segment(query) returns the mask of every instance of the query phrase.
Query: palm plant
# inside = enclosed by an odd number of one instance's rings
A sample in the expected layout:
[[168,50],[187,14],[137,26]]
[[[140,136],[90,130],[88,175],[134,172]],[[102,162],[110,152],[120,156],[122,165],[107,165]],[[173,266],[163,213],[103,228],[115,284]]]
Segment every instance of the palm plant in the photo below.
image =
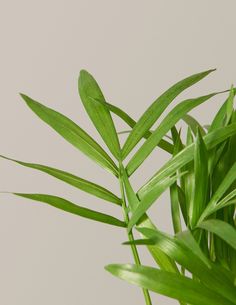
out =
[[[232,87],[229,91],[229,95],[210,125],[206,127],[202,126],[187,112],[222,92],[216,92],[196,98],[187,99],[181,102],[168,113],[155,130],[150,129],[170,104],[179,94],[205,77],[214,70],[205,71],[186,78],[174,85],[153,102],[137,122],[121,109],[107,102],[94,78],[87,72],[83,70],[80,74],[78,85],[80,97],[87,113],[110,152],[109,154],[90,136],[80,127],[64,115],[49,108],[23,94],[21,96],[32,111],[64,138],[91,159],[115,176],[120,187],[120,196],[116,195],[104,187],[64,171],[43,165],[21,161],[2,156],[23,166],[35,169],[46,173],[92,195],[103,199],[119,206],[123,215],[122,220],[109,215],[82,207],[67,200],[53,195],[16,193],[15,195],[45,203],[70,213],[115,226],[126,228],[128,241],[124,243],[131,247],[135,265],[109,265],[105,268],[113,274],[142,288],[146,305],[152,305],[149,290],[174,298],[184,305],[236,305],[236,238],[235,221],[236,183],[236,156],[235,152],[236,134],[236,113],[233,107],[233,102],[236,90]],[[170,160],[159,169],[154,176],[136,192],[130,182],[130,177],[156,148],[161,148],[171,155]],[[174,236],[161,232],[153,223],[147,214],[148,210],[168,188],[170,192],[171,212],[174,232]],[[131,130],[122,148],[111,114],[115,114],[130,126]],[[138,245],[146,245],[158,268],[142,266],[138,251]],[[175,126],[182,118],[188,126],[186,139]],[[143,138],[146,140],[127,162],[127,158]],[[135,240],[133,234],[134,227],[140,233],[141,239]],[[170,141],[166,139],[168,133]]]

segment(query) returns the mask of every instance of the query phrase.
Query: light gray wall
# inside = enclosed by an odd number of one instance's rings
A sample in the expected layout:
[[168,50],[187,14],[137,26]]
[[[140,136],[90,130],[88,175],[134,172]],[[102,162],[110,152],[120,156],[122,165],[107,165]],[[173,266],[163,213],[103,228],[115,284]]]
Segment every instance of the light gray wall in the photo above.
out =
[[[151,102],[173,83],[188,75],[210,68],[219,68],[215,73],[180,97],[193,96],[227,88],[236,81],[235,70],[235,18],[236,2],[232,0],[219,1],[213,0],[151,0],[147,1],[133,0],[102,0],[98,1],[86,0],[2,1],[0,5],[0,34],[1,40],[0,55],[0,101],[1,105],[0,120],[1,153],[18,159],[46,164],[67,170],[104,185],[118,193],[118,187],[115,180],[68,144],[37,118],[25,105],[17,93],[23,92],[64,113],[76,121],[99,140],[96,132],[86,116],[77,93],[77,79],[80,69],[87,68],[98,80],[108,100],[121,107],[137,119]],[[140,290],[114,278],[103,270],[103,266],[112,262],[132,262],[129,249],[120,245],[126,238],[124,230],[78,218],[55,209],[9,195],[1,194],[0,215],[0,288],[0,305],[51,305],[144,304]],[[0,191],[41,192],[60,195],[86,206],[121,216],[118,210],[45,175],[1,160],[0,165]],[[169,157],[157,149],[132,180],[136,189]],[[168,198],[166,194],[152,210],[153,218],[161,229],[171,231]],[[192,111],[201,122],[208,123],[223,100],[223,95]],[[177,304],[173,300],[154,295],[154,304]],[[142,260],[147,263],[153,262],[144,251]],[[120,130],[125,126],[117,121]]]

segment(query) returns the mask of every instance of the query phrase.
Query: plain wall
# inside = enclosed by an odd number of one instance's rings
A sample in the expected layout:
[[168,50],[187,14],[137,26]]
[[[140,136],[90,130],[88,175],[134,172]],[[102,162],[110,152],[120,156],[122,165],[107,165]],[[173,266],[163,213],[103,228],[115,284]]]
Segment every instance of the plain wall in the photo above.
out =
[[[77,92],[77,80],[80,70],[84,68],[91,72],[99,82],[108,101],[118,105],[137,119],[157,96],[173,84],[186,76],[211,68],[217,68],[216,72],[183,94],[176,100],[205,94],[217,90],[227,89],[236,82],[235,67],[235,20],[236,0],[219,1],[213,0],[151,0],[147,1],[133,0],[115,0],[85,1],[79,0],[1,1],[0,6],[0,89],[0,153],[21,160],[49,165],[66,170],[102,185],[119,194],[118,184],[116,180],[60,137],[29,110],[19,96],[18,92],[23,92],[70,117],[102,143],[95,129],[90,122],[83,108]],[[133,261],[129,248],[121,245],[127,238],[124,230],[77,217],[38,203],[6,194],[0,194],[0,288],[0,304],[5,305],[96,305],[145,304],[140,289],[112,277],[102,268],[109,263],[127,263]],[[121,217],[121,210],[86,194],[48,176],[0,159],[0,191],[47,193],[62,196],[82,205]],[[157,149],[131,180],[135,189],[142,185],[170,156]],[[167,193],[150,209],[154,220],[160,229],[172,232],[169,214],[169,198]],[[202,123],[209,123],[214,114],[225,98],[224,94],[208,102],[192,112]],[[173,300],[153,294],[153,304],[178,304]],[[141,249],[142,261],[147,264],[153,263],[147,252]],[[125,125],[116,120],[118,130],[126,129]]]

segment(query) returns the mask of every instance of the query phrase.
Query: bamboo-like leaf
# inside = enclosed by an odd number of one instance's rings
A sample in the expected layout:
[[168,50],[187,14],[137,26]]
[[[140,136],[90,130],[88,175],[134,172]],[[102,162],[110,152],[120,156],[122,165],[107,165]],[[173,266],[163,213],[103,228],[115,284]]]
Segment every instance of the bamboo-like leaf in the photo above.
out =
[[25,167],[35,169],[48,174],[54,177],[75,187],[81,190],[97,197],[116,204],[121,206],[121,199],[117,197],[117,196],[105,188],[99,185],[79,177],[67,172],[58,169],[43,165],[39,164],[31,163],[24,162],[3,156],[0,155],[3,158],[17,163]]
[[120,227],[126,227],[126,224],[122,221],[112,216],[95,211],[79,206],[63,198],[58,197],[56,196],[44,194],[34,194],[16,193],[12,193],[15,195],[48,204],[54,207],[67,212],[86,218],[100,222]]
[[120,278],[128,282],[169,297],[185,302],[189,303],[193,305],[232,305],[236,303],[231,302],[216,292],[208,288],[204,285],[198,282],[188,278],[181,275],[175,274],[161,270],[149,267],[143,266],[127,265],[123,265],[113,264],[105,267],[107,271]]
[[118,171],[117,167],[113,161],[109,156],[102,148],[99,144],[94,141],[87,133],[71,120],[65,116],[58,112],[45,106],[25,95],[21,94],[22,97],[31,110],[41,119],[50,126],[57,132],[66,140],[81,151],[87,156],[96,162],[104,168],[116,175],[118,175]]
[[[185,148],[175,156],[166,163],[138,192],[138,196],[142,201],[152,190],[161,181],[167,177],[174,174],[178,169],[183,167],[184,165],[193,160],[194,154],[194,149],[195,145],[194,143]],[[231,124],[231,125],[220,128],[210,133],[203,137],[207,150],[211,149],[228,138],[236,133],[236,124]]]
[[221,220],[215,219],[209,219],[211,220],[207,220],[200,223],[199,226],[201,228],[211,232],[215,234],[225,241],[227,243],[233,248],[236,250],[236,229],[228,223]]
[[126,194],[128,201],[128,206],[130,210],[130,211],[134,211],[140,203],[131,185],[127,175],[126,171],[122,166],[122,176],[124,184]]
[[153,102],[151,106],[147,109],[138,121],[134,127],[131,133],[128,137],[123,148],[122,153],[124,159],[134,147],[140,140],[144,135],[153,125],[168,106],[179,94],[189,87],[193,85],[205,77],[214,70],[209,70],[191,76],[184,79],[174,85]]
[[[219,292],[222,296],[232,301],[234,301],[236,297],[236,293],[232,278],[228,278],[225,274],[219,271],[204,255],[201,250],[199,246],[189,231],[182,232],[175,237],[173,237],[158,230],[154,230],[145,228],[138,228],[138,231],[142,233],[148,239],[134,241],[133,244],[139,245],[143,244],[147,244],[153,242],[159,249],[165,253],[171,258],[179,263],[183,267],[190,271],[196,277],[202,281],[209,288]],[[128,242],[124,244],[132,244],[132,242]]]
[[159,198],[164,191],[169,187],[180,177],[186,173],[184,172],[179,175],[178,175],[164,179],[150,191],[146,197],[142,200],[140,202],[136,209],[135,209],[131,218],[128,225],[128,231],[130,231],[133,227],[146,212],[155,201],[155,200]]
[[179,104],[171,111],[167,115],[156,129],[152,134],[139,149],[134,155],[128,163],[127,168],[128,175],[131,175],[144,161],[148,157],[155,147],[166,133],[181,119],[184,115],[195,107],[201,104],[219,93],[213,93],[208,95],[193,99],[189,99],[184,101]]
[[[123,120],[126,124],[132,128],[136,125],[136,121],[132,118],[125,112],[121,109],[109,103],[107,103],[107,105],[110,110],[111,111]],[[163,139],[158,143],[158,146],[165,151],[171,154],[172,154],[173,150],[173,145],[171,144],[167,141]],[[149,132],[148,130],[143,136],[143,138],[147,139],[151,134],[150,130]]]
[[191,227],[193,228],[196,224],[206,205],[208,192],[208,156],[206,147],[203,139],[200,132],[198,130],[196,141],[194,156],[194,179],[195,177],[194,186],[194,193],[193,204],[190,208],[190,217]]
[[216,191],[211,198],[210,202],[208,204],[202,214],[199,220],[199,224],[201,222],[208,216],[212,213],[216,206],[219,201],[230,187],[232,184],[236,179],[236,161],[234,164],[225,176],[223,180],[219,186]]
[[104,97],[97,83],[91,74],[84,70],[81,70],[78,85],[79,89],[79,93],[84,106],[90,118],[109,149],[116,159],[120,159],[120,146],[116,130]]

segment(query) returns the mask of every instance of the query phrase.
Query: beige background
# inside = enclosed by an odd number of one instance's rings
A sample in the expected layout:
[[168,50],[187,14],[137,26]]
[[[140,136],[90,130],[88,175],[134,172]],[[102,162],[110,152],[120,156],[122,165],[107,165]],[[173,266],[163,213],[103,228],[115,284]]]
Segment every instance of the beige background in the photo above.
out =
[[[67,115],[100,140],[84,111],[77,93],[77,79],[80,69],[85,68],[95,75],[102,87],[107,99],[120,106],[137,119],[153,100],[173,83],[188,75],[215,67],[219,70],[180,97],[193,96],[227,88],[235,81],[235,20],[236,0],[202,0],[198,1],[186,0],[132,0],[120,1],[106,0],[94,1],[50,0],[44,1],[24,0],[18,1],[0,0],[0,35],[1,39],[0,58],[0,101],[1,105],[0,124],[1,153],[18,159],[46,164],[70,171],[83,177],[102,184],[118,193],[117,182],[108,174],[67,143],[36,117],[20,99],[18,92],[24,92]],[[119,244],[126,240],[125,232],[121,229],[78,218],[55,209],[8,195],[1,194],[0,215],[0,288],[0,305],[97,305],[144,304],[140,290],[113,277],[104,271],[103,266],[112,262],[132,262],[129,249]],[[120,216],[120,211],[115,207],[87,195],[48,176],[1,160],[0,165],[0,191],[42,192],[60,195],[83,205]],[[157,149],[132,179],[135,188],[143,184],[168,156]],[[152,209],[153,218],[161,229],[171,232],[167,194]],[[192,112],[203,122],[208,123],[225,97],[221,96]],[[153,295],[153,304],[177,304],[173,300]],[[145,251],[142,255],[144,263],[152,263]],[[118,129],[123,129],[124,125],[117,121]]]

